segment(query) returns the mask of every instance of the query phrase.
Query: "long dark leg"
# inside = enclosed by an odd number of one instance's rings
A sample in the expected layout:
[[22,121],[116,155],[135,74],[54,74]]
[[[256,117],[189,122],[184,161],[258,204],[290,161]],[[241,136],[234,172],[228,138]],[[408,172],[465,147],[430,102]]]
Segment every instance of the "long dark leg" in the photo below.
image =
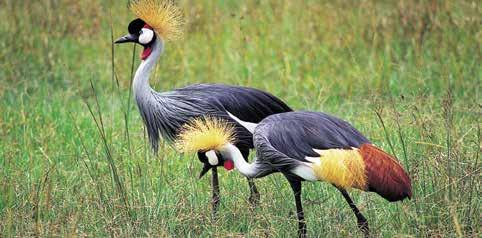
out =
[[220,198],[218,174],[217,173],[217,168],[209,165],[208,160],[204,152],[198,152],[198,158],[204,165],[203,169],[200,175],[200,178],[207,172],[211,169],[212,171],[212,176],[211,180],[212,186],[212,198],[211,202],[212,206],[212,212],[213,218],[215,218],[219,204]]
[[368,223],[366,219],[361,213],[352,200],[346,190],[339,188],[337,189],[340,191],[354,213],[357,219],[358,226],[364,235],[364,237],[369,237],[369,228]]
[[302,187],[301,185],[301,181],[291,181],[291,180],[289,181],[294,193],[296,206],[298,222],[298,237],[303,238],[307,237],[306,236],[306,224],[304,218],[304,214],[301,201],[301,191]]
[[249,203],[250,203],[252,207],[256,207],[259,203],[260,197],[260,195],[254,182],[253,179],[247,178],[249,187],[250,189]]
[[211,179],[212,185],[212,212],[213,218],[217,216],[216,215],[219,205],[220,197],[219,187],[219,183],[217,171],[217,167],[212,167],[212,181]]
[[[260,199],[260,195],[254,182],[253,179],[247,178],[250,191],[249,202],[250,203],[252,207],[256,207],[258,204]],[[248,161],[249,153],[249,149],[246,150],[242,149],[241,152],[245,160]]]

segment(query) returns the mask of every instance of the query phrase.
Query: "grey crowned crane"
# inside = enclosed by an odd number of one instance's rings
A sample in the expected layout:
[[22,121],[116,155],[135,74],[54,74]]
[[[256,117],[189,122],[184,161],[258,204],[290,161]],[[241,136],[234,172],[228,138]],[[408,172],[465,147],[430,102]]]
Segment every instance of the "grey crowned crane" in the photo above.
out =
[[[234,128],[238,141],[234,144],[242,154],[243,158],[247,159],[250,151],[253,146],[251,133],[228,116],[226,109],[243,120],[254,122],[259,122],[270,114],[292,111],[285,103],[271,94],[252,88],[240,87],[216,84],[198,84],[164,92],[156,92],[150,87],[149,80],[150,73],[156,64],[164,49],[165,42],[179,38],[182,32],[183,21],[181,11],[170,0],[135,0],[130,2],[129,7],[138,18],[132,21],[128,27],[129,34],[118,39],[115,44],[131,42],[144,46],[141,56],[141,62],[134,76],[132,88],[137,105],[144,122],[152,148],[157,153],[160,136],[171,143],[177,136],[182,125],[194,118],[207,115],[226,120],[234,123]],[[219,201],[219,185],[216,166],[223,166],[228,170],[233,168],[232,162],[219,159],[213,151],[200,151],[197,156],[204,165],[200,178],[211,169],[213,194],[212,204],[214,214],[217,209]],[[250,190],[250,202],[255,203],[259,198],[259,194],[252,180],[248,179]]]
[[205,151],[214,150],[220,153],[223,159],[232,160],[236,169],[247,178],[260,178],[276,172],[281,172],[288,180],[294,193],[298,220],[298,237],[306,237],[306,227],[301,200],[302,181],[322,181],[330,183],[339,190],[356,216],[359,227],[365,236],[369,235],[368,222],[355,205],[346,189],[354,188],[366,191],[374,192],[391,202],[402,200],[412,196],[410,178],[396,159],[375,146],[358,131],[347,122],[327,114],[314,112],[299,112],[283,113],[270,116],[264,119],[258,124],[243,121],[232,114],[230,116],[253,133],[254,146],[257,151],[257,157],[251,165],[246,162],[240,152],[234,144],[237,140],[231,123],[214,118],[198,119],[185,125],[176,144],[180,149],[187,152],[200,150]]

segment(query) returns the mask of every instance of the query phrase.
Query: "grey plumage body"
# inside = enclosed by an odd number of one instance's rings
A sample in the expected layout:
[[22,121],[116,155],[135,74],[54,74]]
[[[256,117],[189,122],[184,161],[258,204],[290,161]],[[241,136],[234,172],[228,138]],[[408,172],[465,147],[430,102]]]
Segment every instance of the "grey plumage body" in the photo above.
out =
[[227,111],[243,120],[256,123],[268,116],[277,113],[292,111],[289,107],[279,99],[268,93],[252,88],[233,86],[218,84],[196,84],[166,92],[157,92],[150,87],[148,82],[150,71],[159,57],[163,50],[163,42],[159,40],[153,43],[152,55],[140,64],[135,76],[133,86],[135,97],[138,107],[147,129],[149,138],[153,149],[157,152],[160,136],[172,142],[176,137],[179,130],[184,124],[195,117],[206,116],[211,116],[220,117],[235,125],[235,129],[237,140],[236,145],[241,149],[248,149],[253,147],[251,133],[228,116]]
[[301,111],[294,112],[282,113],[269,116],[262,120],[256,127],[253,134],[253,141],[257,154],[257,159],[251,164],[257,168],[257,172],[251,177],[259,178],[275,172],[281,172],[286,176],[299,177],[291,173],[293,169],[305,163],[312,163],[305,158],[320,156],[313,149],[325,150],[326,149],[345,149],[358,148],[362,143],[372,143],[358,131],[345,121],[325,113]]
[[152,146],[156,151],[160,135],[169,141],[174,141],[181,127],[190,120],[196,117],[205,116],[210,116],[219,117],[231,123],[235,124],[235,128],[237,141],[236,145],[241,148],[252,148],[252,136],[250,132],[230,118],[226,112],[228,111],[232,114],[251,122],[258,122],[267,115],[291,110],[283,103],[270,94],[252,88],[238,87],[219,84],[197,84],[167,92],[158,93],[152,90],[150,98],[142,97],[136,98],[139,110],[146,125]]

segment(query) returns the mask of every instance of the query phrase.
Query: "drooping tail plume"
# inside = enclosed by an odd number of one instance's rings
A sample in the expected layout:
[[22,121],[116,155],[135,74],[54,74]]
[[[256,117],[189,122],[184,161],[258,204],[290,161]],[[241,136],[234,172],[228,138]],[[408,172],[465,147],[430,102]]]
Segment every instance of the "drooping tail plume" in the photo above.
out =
[[367,190],[375,192],[390,202],[402,200],[406,198],[411,198],[412,194],[411,181],[409,177],[397,160],[390,155],[376,147],[370,144],[364,144],[358,149],[365,163],[365,173],[367,177]]

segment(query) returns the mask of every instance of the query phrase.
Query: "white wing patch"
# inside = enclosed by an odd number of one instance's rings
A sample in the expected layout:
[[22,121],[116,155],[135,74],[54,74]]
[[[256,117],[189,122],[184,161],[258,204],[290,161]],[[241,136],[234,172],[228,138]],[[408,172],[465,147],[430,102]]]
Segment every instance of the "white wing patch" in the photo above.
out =
[[250,132],[253,134],[255,129],[258,124],[244,121],[241,120],[232,114],[230,112],[226,111],[229,116],[244,127]]
[[[329,151],[337,150],[341,151],[346,149],[328,149],[324,150],[316,149],[313,148],[312,150],[316,153],[320,155],[321,156],[322,156],[328,152]],[[358,150],[360,149],[353,147],[350,148],[353,150],[359,151]]]
[[306,160],[310,161],[310,162],[315,164],[319,164],[321,163],[320,158],[321,157],[305,157]]
[[318,179],[315,174],[312,167],[309,165],[305,163],[302,165],[300,165],[291,170],[291,172],[308,181],[318,181]]
[[304,158],[310,162],[311,163],[304,163],[291,170],[291,172],[295,174],[308,181],[317,181],[319,180],[316,176],[314,169],[313,171],[313,166],[320,166],[321,162],[320,157],[306,157]]

